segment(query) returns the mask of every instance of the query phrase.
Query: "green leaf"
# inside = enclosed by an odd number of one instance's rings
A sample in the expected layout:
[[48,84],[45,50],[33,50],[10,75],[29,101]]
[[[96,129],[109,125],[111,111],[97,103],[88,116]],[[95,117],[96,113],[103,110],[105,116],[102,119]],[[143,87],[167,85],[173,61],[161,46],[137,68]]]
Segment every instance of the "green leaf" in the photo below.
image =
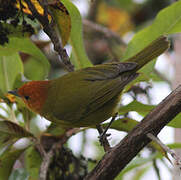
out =
[[[145,116],[154,108],[157,106],[151,105],[143,104],[139,102],[134,100],[135,101],[133,101],[127,105],[125,106],[120,107],[119,110],[119,114],[123,114],[127,113],[131,111],[135,111],[139,113],[140,115]],[[167,126],[173,127],[176,128],[181,128],[181,114],[179,113]],[[125,131],[122,129],[128,129],[126,128],[130,129],[129,128],[130,125],[131,126],[130,122],[131,123],[135,124],[132,122],[136,120],[132,120],[128,118],[128,124],[129,124],[128,128],[125,123],[123,123],[121,122],[125,120],[123,119],[121,120],[120,125],[116,123],[115,122],[114,128],[116,128],[118,130]]]
[[[147,64],[140,70],[139,71],[140,75],[138,76],[141,76],[143,79],[145,76],[145,81],[150,81],[151,78],[153,82],[154,81],[163,81],[158,75],[157,76],[153,70],[155,66],[156,60],[155,58],[154,60],[153,60]],[[138,82],[140,82],[139,80]]]
[[116,1],[107,1],[105,2],[111,4],[111,3],[116,6],[123,9],[128,10],[128,11],[133,9],[134,7],[135,9],[135,2],[132,0],[120,0],[122,1],[118,0],[114,0]]
[[180,150],[181,146],[181,143],[174,142],[176,143],[168,144],[167,145],[168,147],[172,149],[174,149],[179,148]]
[[24,63],[24,74],[26,78],[33,80],[37,80],[44,79],[45,77],[44,68],[41,63],[42,62],[37,61],[35,58],[31,57]]
[[[174,3],[166,8],[160,11],[154,21],[153,24],[144,29],[136,34],[128,45],[125,55],[124,55],[122,60],[124,61],[124,60],[128,59],[139,52],[150,43],[162,35],[166,35],[176,33],[181,32],[181,13],[180,15],[181,9],[181,1],[177,1],[179,2]],[[149,63],[140,70],[139,72],[149,71],[150,72],[152,71],[154,66],[150,67]],[[153,78],[157,80],[156,76],[154,75],[149,77],[152,78]],[[153,61],[152,64],[154,65]]]
[[131,111],[135,111],[142,115],[145,115],[151,111],[151,110],[156,106],[152,105],[143,104],[135,100],[133,101],[127,105],[125,106],[123,106],[119,108],[119,112],[120,114],[124,114]]
[[11,175],[8,180],[28,180],[29,178],[29,176],[28,171],[27,173],[24,169],[20,168],[22,169],[15,169],[11,174]]
[[61,36],[62,41],[62,45],[65,46],[67,43],[70,36],[71,28],[71,19],[69,14],[67,10],[63,4],[59,1],[55,2],[54,4],[50,5],[50,8],[54,19],[55,19],[57,26],[58,29]]
[[[163,157],[162,154],[158,153],[156,153],[152,155],[147,158],[138,157],[138,156],[128,164],[126,168],[122,171],[121,172],[118,176],[117,178],[116,176],[116,180],[120,180],[124,178],[123,177],[124,175],[132,170],[133,170],[138,167],[144,165],[144,166],[148,163],[157,158],[161,158]],[[175,143],[167,145],[168,147],[173,149],[174,148],[181,148],[181,143]]]
[[21,38],[13,37],[9,39],[9,43],[4,46],[0,46],[0,56],[9,56],[15,53],[19,52],[23,52],[28,54],[38,61],[41,65],[43,67],[44,73],[44,78],[48,75],[49,69],[49,63],[47,59],[40,49],[28,38]]
[[148,166],[138,169],[137,170],[134,176],[133,175],[134,180],[141,180],[142,178],[145,174],[150,168],[150,166]]
[[23,73],[23,65],[19,56],[18,53],[14,53],[9,56],[0,56],[0,88],[3,93],[5,93],[9,90],[12,90],[13,88],[14,83],[16,79],[17,75]]
[[[119,114],[123,114],[127,113],[131,111],[135,111],[140,114],[140,115],[145,116],[154,108],[157,106],[151,105],[143,104],[139,102],[134,100],[135,101],[133,101],[127,105],[125,106],[120,107],[119,110]],[[181,114],[179,113],[167,126],[173,127],[176,128],[181,128]],[[121,122],[125,120],[123,119],[124,120],[119,119],[121,120],[120,125],[116,123],[116,120],[115,123],[114,128],[116,128],[118,130],[124,131],[124,129],[128,130],[131,125],[130,123],[131,123],[135,124],[132,122],[136,120],[130,120],[128,117],[128,121],[129,127],[125,126],[126,124],[127,123],[123,123]]]
[[0,180],[8,180],[12,170],[14,164],[16,160],[21,154],[24,150],[25,149],[20,149],[22,150],[6,150],[0,157]]
[[154,154],[149,156],[148,158],[136,157],[136,159],[132,160],[122,172],[121,170],[121,172],[117,178],[115,179],[118,180],[120,177],[120,179],[123,178],[124,175],[128,172],[136,168],[137,167],[142,166],[140,165],[144,165],[149,162],[150,162],[154,159],[156,158],[157,153]]
[[[137,101],[132,101],[132,102],[125,106],[120,107],[119,110],[119,114],[123,114],[127,113],[131,111],[135,111],[139,113],[140,115],[144,116],[148,114],[152,109],[156,107],[157,106],[151,105],[143,104]],[[170,126],[176,128],[181,128],[181,115],[180,113],[166,126]],[[125,124],[123,123],[120,127],[121,128],[120,130],[124,129],[125,128],[127,127],[121,126]],[[118,130],[119,130],[119,125],[117,126]],[[115,127],[116,129],[116,124]]]
[[29,132],[27,131],[23,128],[17,124],[14,123],[10,121],[0,121],[0,148],[5,147],[7,145],[13,144],[14,142],[23,137],[27,137],[34,136]]
[[[128,132],[132,130],[139,122],[133,119],[129,118],[121,118],[117,120],[112,123],[111,128],[115,129],[116,130]],[[108,127],[106,126],[110,123],[107,123],[103,124],[103,127]]]
[[83,40],[82,25],[82,21],[80,13],[74,4],[72,3],[68,0],[61,0],[61,1],[64,5],[68,11],[70,15],[71,19],[71,28],[70,43],[72,46],[72,51],[74,59],[74,60],[72,63],[75,65],[76,69],[84,68],[85,67],[92,66],[92,65],[86,53],[84,46]]
[[128,45],[126,52],[123,59],[127,59],[130,57],[131,57],[140,51],[146,46],[161,35],[166,35],[181,32],[181,1],[177,1],[179,2],[174,3],[166,8],[165,8],[159,12],[153,23],[153,24],[141,31],[136,34]]
[[46,131],[46,133],[50,133],[52,135],[56,136],[60,136],[64,134],[66,130],[64,129],[66,128],[63,128],[60,126],[52,122],[51,124]]
[[31,35],[31,33],[29,32],[24,32],[24,27],[22,25],[18,25],[15,27],[14,25],[6,23],[1,22],[1,23],[4,29],[5,28],[8,32],[8,37],[27,37]]
[[168,123],[168,127],[169,126],[176,128],[181,128],[181,113],[179,113],[172,121]]
[[39,171],[42,160],[40,155],[38,151],[35,149],[36,148],[32,146],[28,148],[25,152],[25,160],[26,168],[29,173],[29,174],[32,179],[33,180],[39,179]]

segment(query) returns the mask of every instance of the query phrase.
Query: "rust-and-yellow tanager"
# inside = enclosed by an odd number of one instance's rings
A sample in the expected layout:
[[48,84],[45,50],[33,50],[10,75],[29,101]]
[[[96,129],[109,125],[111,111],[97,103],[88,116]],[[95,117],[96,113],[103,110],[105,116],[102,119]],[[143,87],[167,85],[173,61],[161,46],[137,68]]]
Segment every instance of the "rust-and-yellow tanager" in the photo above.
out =
[[133,57],[124,62],[117,62],[98,65],[74,71],[53,80],[37,81],[32,81],[25,84],[16,91],[11,91],[10,93],[16,94],[21,97],[28,108],[49,120],[66,128],[72,127],[95,126],[111,117],[116,113],[121,91],[131,81],[137,77],[138,73],[136,73],[141,67],[164,52],[169,47],[169,43],[166,38],[162,36],[154,41],[139,53]]

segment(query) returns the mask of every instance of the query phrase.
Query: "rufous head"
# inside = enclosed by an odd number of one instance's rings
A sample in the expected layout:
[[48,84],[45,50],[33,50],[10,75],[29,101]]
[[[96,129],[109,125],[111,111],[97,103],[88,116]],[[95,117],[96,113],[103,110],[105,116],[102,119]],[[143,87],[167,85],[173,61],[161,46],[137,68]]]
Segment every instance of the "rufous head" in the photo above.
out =
[[37,113],[41,114],[41,111],[44,104],[46,100],[49,86],[50,82],[51,81],[32,81],[25,84],[17,90],[15,91],[9,91],[9,93],[16,95],[20,97],[21,97],[24,102],[28,107],[28,108]]

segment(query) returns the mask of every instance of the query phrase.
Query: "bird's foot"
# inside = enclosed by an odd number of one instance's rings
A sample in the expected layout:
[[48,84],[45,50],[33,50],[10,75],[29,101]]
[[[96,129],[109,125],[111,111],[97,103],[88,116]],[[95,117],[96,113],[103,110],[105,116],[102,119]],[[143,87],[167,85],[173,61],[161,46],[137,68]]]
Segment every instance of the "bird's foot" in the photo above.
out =
[[111,134],[106,132],[108,131],[108,130],[115,119],[117,115],[117,112],[112,118],[108,125],[107,126],[103,132],[103,130],[101,126],[102,125],[98,125],[96,126],[98,131],[100,135],[98,137],[101,145],[104,147],[105,151],[108,151],[110,148],[109,141],[108,143],[107,136],[108,138]]
[[105,133],[105,131],[103,131],[98,137],[101,145],[103,145],[105,140],[107,139],[107,137],[111,136],[111,133]]
[[106,133],[116,118],[118,114],[117,112],[112,118],[111,120],[105,129],[100,135],[99,138],[102,139],[107,137],[111,135],[110,133],[108,134],[106,134]]
[[104,133],[105,131],[104,132],[101,126],[101,125],[97,125],[96,127],[100,135],[99,138],[98,136],[101,146],[103,146],[106,153],[109,149],[110,149],[110,147],[109,143],[107,139],[107,135]]

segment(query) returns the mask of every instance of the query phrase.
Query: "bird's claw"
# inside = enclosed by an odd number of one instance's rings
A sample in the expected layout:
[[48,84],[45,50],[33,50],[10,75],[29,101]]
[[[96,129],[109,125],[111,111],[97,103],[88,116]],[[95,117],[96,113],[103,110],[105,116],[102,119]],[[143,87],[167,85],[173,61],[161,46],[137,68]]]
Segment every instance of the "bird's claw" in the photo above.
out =
[[105,133],[105,131],[98,136],[98,137],[101,144],[101,145],[104,144],[105,139],[111,135],[111,133]]

